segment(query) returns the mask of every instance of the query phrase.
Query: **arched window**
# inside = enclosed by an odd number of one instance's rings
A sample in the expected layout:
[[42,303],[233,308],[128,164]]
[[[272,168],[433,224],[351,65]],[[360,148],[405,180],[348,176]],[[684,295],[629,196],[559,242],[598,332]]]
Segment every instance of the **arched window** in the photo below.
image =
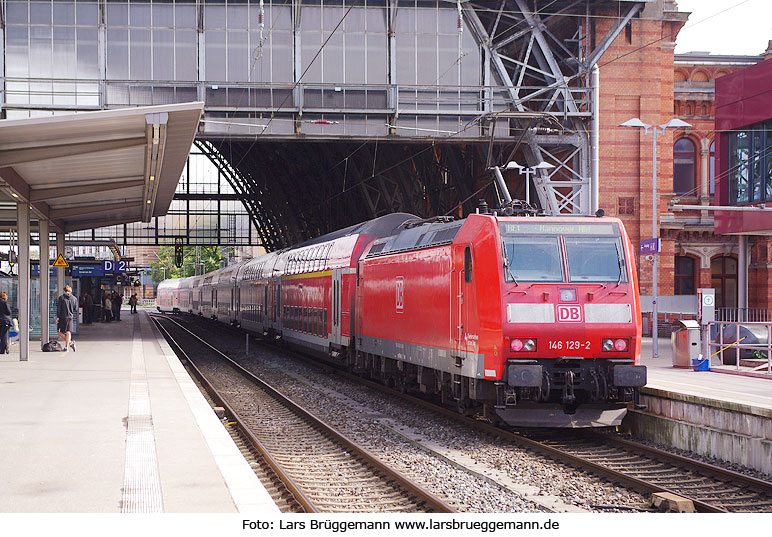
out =
[[673,179],[673,192],[679,194],[690,194],[694,192],[696,183],[695,181],[696,165],[696,149],[694,144],[689,138],[681,138],[675,142],[673,149],[674,164]]
[[709,154],[709,194],[714,196],[715,190],[715,141],[710,143]]
[[711,286],[715,289],[716,295],[716,307],[728,307],[732,308],[737,307],[737,294],[738,290],[737,283],[737,259],[733,257],[725,256],[711,259]]
[[674,295],[692,295],[696,294],[695,285],[695,268],[696,264],[694,258],[683,256],[678,256],[675,258]]

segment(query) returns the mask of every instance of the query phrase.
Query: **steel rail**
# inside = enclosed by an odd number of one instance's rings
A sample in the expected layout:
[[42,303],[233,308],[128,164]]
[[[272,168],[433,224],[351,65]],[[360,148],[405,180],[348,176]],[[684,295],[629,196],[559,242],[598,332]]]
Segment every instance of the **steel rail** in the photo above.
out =
[[[524,448],[532,450],[575,467],[588,470],[613,482],[622,484],[646,493],[669,493],[686,498],[683,494],[609,468],[526,437],[514,432],[504,430],[494,425],[470,417],[464,416],[454,411],[416,397],[398,392],[374,382],[366,380],[346,372],[335,371],[353,380],[363,381],[369,386],[409,402],[437,412],[460,421],[476,429],[496,437],[511,441]],[[728,510],[691,498],[687,498],[694,502],[695,509],[700,512],[724,513]]]
[[311,501],[283,468],[279,462],[275,460],[259,439],[252,433],[241,416],[232,408],[221,394],[216,390],[165,327],[161,324],[160,319],[165,319],[178,325],[176,322],[166,317],[161,317],[151,314],[150,316],[167,341],[186,359],[195,376],[210,394],[217,404],[225,409],[226,413],[237,425],[252,445],[260,454],[297,502],[301,505],[306,512],[313,513],[320,512]]
[[[335,369],[335,373],[379,391],[399,398],[403,400],[460,421],[490,435],[514,442],[520,446],[532,450],[568,464],[575,467],[586,469],[613,482],[619,483],[645,493],[669,493],[686,498],[684,494],[672,490],[640,479],[587,460],[513,432],[504,430],[498,427],[471,417],[464,416],[455,411],[417,397],[394,390],[376,382],[366,379],[340,369]],[[720,507],[689,497],[698,512],[724,513],[728,511]],[[272,347],[277,351],[290,354],[316,366],[322,365],[300,353]],[[660,452],[664,455],[670,455],[665,452]]]
[[[283,404],[290,408],[325,434],[341,444],[348,450],[397,483],[404,489],[417,497],[435,512],[452,513],[457,511],[433,494],[424,489],[384,463],[363,447],[357,444],[301,406],[290,399],[238,364],[233,360],[197,335],[173,319],[163,315],[162,319],[167,319],[208,347],[226,361],[231,367]],[[152,318],[158,315],[151,315]]]
[[[619,483],[645,493],[669,493],[688,499],[693,502],[696,511],[703,512],[725,513],[730,511],[721,507],[702,501],[666,487],[660,486],[591,461],[529,438],[515,432],[505,430],[480,420],[462,415],[455,411],[425,400],[387,387],[377,382],[360,377],[337,367],[335,373],[355,382],[363,384],[371,388],[460,421],[490,435],[507,440],[575,467],[586,469],[613,482]],[[600,438],[605,443],[613,443],[627,449],[645,451],[650,457],[675,466],[687,466],[704,476],[741,483],[753,488],[772,495],[772,484],[761,480],[654,448],[595,431],[584,431],[585,436]],[[270,346],[275,352],[288,354],[314,366],[323,367],[329,372],[329,364],[316,361],[297,351]]]
[[653,458],[658,458],[663,462],[680,465],[691,468],[700,473],[722,480],[732,481],[772,496],[772,483],[770,482],[704,462],[694,460],[687,457],[665,451],[622,438],[595,431],[584,431],[585,435],[596,440],[600,439],[604,442],[614,444],[632,451],[637,451]]

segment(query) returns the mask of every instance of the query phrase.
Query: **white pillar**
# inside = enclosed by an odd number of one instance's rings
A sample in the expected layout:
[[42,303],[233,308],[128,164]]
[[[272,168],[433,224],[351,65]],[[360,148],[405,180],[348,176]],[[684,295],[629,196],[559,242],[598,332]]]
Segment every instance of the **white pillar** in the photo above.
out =
[[19,274],[18,283],[18,304],[19,318],[20,361],[27,361],[29,357],[30,295],[30,208],[28,203],[17,202],[18,244],[19,248],[18,263]]
[[[65,268],[59,266],[56,273],[57,279],[57,296],[62,295],[65,282]],[[56,255],[64,254],[64,234],[61,232],[56,232]]]
[[599,83],[599,70],[596,64],[592,69],[591,74],[592,108],[592,115],[590,121],[590,143],[591,197],[590,210],[593,215],[599,208],[599,137],[600,124],[599,117],[600,112]]
[[40,249],[40,301],[41,323],[41,348],[49,339],[49,329],[50,277],[49,273],[50,269],[50,253],[49,222],[42,217],[39,221]]
[[738,266],[737,270],[738,276],[738,289],[737,306],[741,313],[741,320],[747,320],[743,313],[748,306],[747,300],[748,296],[747,278],[748,274],[748,256],[747,245],[748,243],[746,235],[738,235]]
[[707,204],[707,199],[709,195],[709,153],[710,141],[707,137],[700,140],[700,196]]

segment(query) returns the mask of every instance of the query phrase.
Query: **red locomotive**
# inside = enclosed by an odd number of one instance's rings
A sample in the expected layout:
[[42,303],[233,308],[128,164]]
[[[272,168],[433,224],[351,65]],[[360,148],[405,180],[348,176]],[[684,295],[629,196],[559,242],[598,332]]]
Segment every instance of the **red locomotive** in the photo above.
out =
[[[535,427],[585,427],[619,425],[638,387],[646,384],[646,368],[638,364],[641,340],[641,315],[633,248],[620,220],[606,217],[514,217],[475,213],[460,221],[443,218],[423,220],[399,212],[361,224],[183,283],[170,279],[158,285],[159,310],[190,311],[278,339],[403,390],[435,396],[464,413],[478,413],[509,425]],[[178,294],[194,288],[201,299],[180,299]],[[218,304],[217,308],[203,309],[205,304]]]

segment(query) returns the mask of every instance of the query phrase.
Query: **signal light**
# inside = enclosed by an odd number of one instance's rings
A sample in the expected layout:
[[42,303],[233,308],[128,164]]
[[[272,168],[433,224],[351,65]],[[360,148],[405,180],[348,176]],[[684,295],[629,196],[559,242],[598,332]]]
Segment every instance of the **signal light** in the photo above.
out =
[[175,265],[177,268],[181,268],[183,264],[183,249],[182,245],[178,244],[176,245],[175,246]]
[[623,351],[627,350],[627,340],[623,339],[618,339],[614,342],[614,346],[615,350],[619,351]]

